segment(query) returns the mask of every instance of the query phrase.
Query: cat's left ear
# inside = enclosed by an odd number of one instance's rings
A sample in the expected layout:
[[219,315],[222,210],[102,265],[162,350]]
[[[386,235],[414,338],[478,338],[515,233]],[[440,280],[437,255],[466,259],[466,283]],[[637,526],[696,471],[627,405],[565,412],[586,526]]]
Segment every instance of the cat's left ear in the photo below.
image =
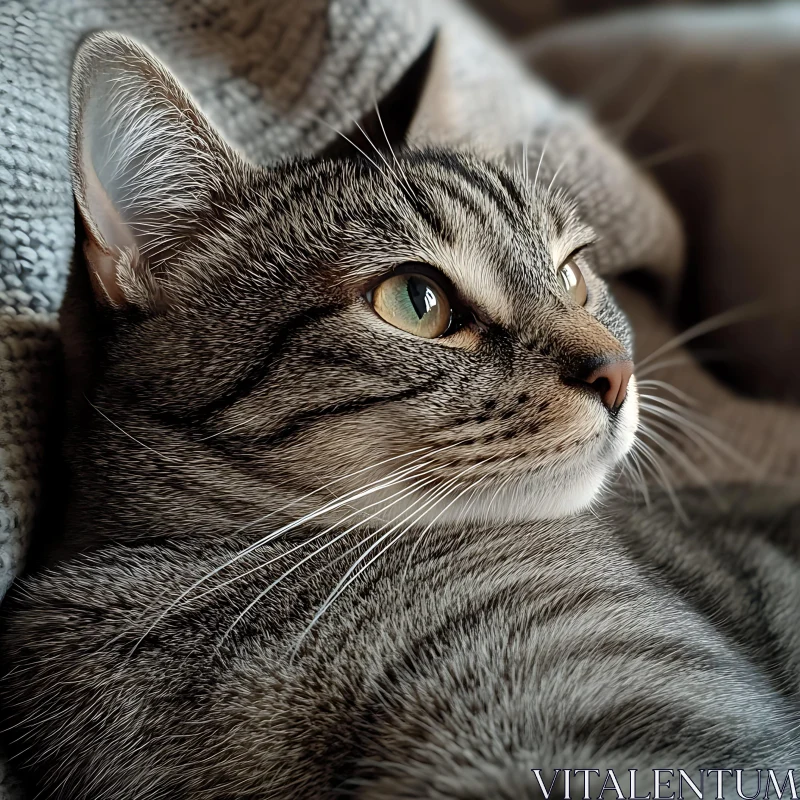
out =
[[72,115],[71,140],[72,178],[77,205],[86,233],[85,253],[97,298],[113,307],[126,305],[153,306],[166,283],[155,275],[170,277],[170,265],[212,211],[214,197],[233,176],[249,168],[242,158],[229,147],[163,64],[141,45],[120,34],[100,33],[89,36],[80,47],[74,64],[71,91]]

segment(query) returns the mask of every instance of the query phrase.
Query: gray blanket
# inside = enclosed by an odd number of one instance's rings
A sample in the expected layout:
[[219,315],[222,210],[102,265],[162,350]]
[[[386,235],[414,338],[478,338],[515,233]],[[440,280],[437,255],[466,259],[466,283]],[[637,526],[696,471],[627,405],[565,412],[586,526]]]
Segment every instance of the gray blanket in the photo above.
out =
[[[263,162],[319,149],[374,105],[439,27],[443,38],[437,56],[441,79],[414,131],[416,138],[449,142],[470,141],[491,152],[520,152],[524,141],[537,156],[545,132],[557,127],[543,168],[552,172],[564,161],[559,180],[569,182],[607,241],[615,243],[606,273],[622,272],[644,264],[674,289],[680,285],[683,243],[679,227],[657,193],[582,115],[528,73],[480,23],[449,0],[113,0],[6,0],[0,7],[0,597],[23,566],[28,542],[42,508],[42,482],[49,431],[59,411],[57,311],[71,256],[74,219],[67,165],[67,89],[71,59],[78,40],[90,29],[109,28],[130,33],[146,43],[172,66],[226,136],[252,158]],[[687,53],[681,29],[655,42],[651,32],[664,24],[645,15],[541,34],[529,55],[550,80],[578,93],[616,62],[618,53],[635,45],[646,53],[666,47]],[[797,475],[800,450],[800,417],[792,407],[741,400],[690,361],[689,369],[669,379],[696,392],[711,410],[741,433],[741,448],[774,473]],[[647,348],[671,334],[666,312],[629,293],[626,300]],[[694,115],[673,107],[667,124],[657,114],[662,97],[656,96],[650,122],[669,132],[651,138],[661,148],[684,136],[675,118],[691,125]],[[769,29],[783,49],[800,41],[785,21]],[[706,268],[704,287],[720,283],[725,247]],[[734,12],[720,11],[703,22],[708,32],[727,26]],[[0,765],[0,800],[10,797],[12,789]],[[660,67],[645,60],[639,76],[656,73]],[[786,255],[770,250],[770,267]],[[800,16],[787,13],[796,30],[800,32]],[[732,234],[730,229],[717,233],[716,244]]]

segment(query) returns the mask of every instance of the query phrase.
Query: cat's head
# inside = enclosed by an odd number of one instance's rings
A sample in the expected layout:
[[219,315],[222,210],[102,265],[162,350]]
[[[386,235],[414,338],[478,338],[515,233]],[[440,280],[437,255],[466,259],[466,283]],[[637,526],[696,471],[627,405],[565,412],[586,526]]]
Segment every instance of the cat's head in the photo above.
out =
[[187,519],[197,507],[238,524],[268,511],[275,502],[299,498],[328,484],[327,492],[297,506],[306,510],[351,492],[346,508],[385,504],[407,491],[421,513],[546,516],[575,512],[589,504],[633,443],[638,418],[629,326],[593,267],[594,236],[564,191],[465,152],[407,147],[366,149],[359,157],[319,157],[264,167],[253,166],[226,144],[179,84],[149,52],[120,35],[98,34],[84,42],[74,68],[72,145],[75,193],[85,235],[83,264],[94,291],[91,307],[75,300],[82,277],[75,275],[63,319],[71,361],[84,360],[79,402],[86,406],[78,456],[96,508],[123,505],[128,516]]

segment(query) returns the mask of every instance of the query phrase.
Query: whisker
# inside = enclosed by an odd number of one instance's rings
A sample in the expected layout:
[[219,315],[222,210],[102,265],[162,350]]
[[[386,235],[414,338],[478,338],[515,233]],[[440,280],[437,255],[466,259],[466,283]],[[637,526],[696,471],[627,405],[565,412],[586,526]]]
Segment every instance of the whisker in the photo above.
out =
[[[460,519],[465,519],[467,512],[480,494],[479,489],[484,480],[484,477],[470,486],[473,494],[466,506],[462,509]],[[520,456],[513,456],[503,459],[495,468],[500,468],[512,463],[520,458]],[[403,575],[405,577],[412,557],[419,543],[419,539],[413,547],[406,562],[406,566]],[[512,478],[517,477],[512,473],[501,482],[501,488],[507,484]],[[487,509],[486,516],[488,517],[489,511],[491,507],[491,502]],[[461,477],[466,473],[462,472],[457,478]],[[445,510],[451,507],[453,503],[450,503]],[[485,478],[491,477],[488,474]],[[440,515],[435,518],[438,519]]]
[[667,407],[657,407],[645,402],[639,405],[646,410],[658,414],[666,419],[672,419],[680,426],[684,426],[692,430],[735,462],[747,470],[755,473],[757,470],[753,462],[701,424],[697,420],[713,422],[702,415],[680,406],[666,399],[655,396],[645,396]]
[[673,457],[673,459],[685,469],[687,473],[695,477],[706,489],[711,497],[721,510],[725,510],[726,506],[710,480],[691,460],[663,435],[649,426],[642,426],[641,434],[648,437],[664,451]]
[[633,448],[629,454],[629,460],[626,460],[625,465],[631,464],[636,473],[638,480],[637,486],[644,499],[647,510],[651,510],[651,500],[650,495],[640,461],[640,454]]
[[677,516],[684,524],[688,524],[689,520],[664,467],[659,460],[656,454],[648,444],[637,438],[636,444],[645,463],[649,465],[658,481],[669,497]]
[[[385,511],[413,494],[413,491],[436,481],[436,477],[431,477],[426,480],[420,480],[394,493],[387,498],[369,504],[362,509],[358,509],[315,535],[270,559],[255,566],[242,573],[191,598],[189,602],[194,602],[247,576],[257,572],[307,546],[332,532],[344,522],[376,506],[380,506],[379,510],[369,515],[341,533],[296,565],[272,585],[276,585],[303,563],[349,533],[359,528]],[[397,498],[389,503],[385,502]]]
[[[381,544],[393,531],[388,532],[372,545],[365,552],[351,567],[315,615],[313,619],[300,635],[294,649],[295,654],[305,637],[326,611],[359,576],[394,544],[405,535],[414,523],[408,526],[387,545],[368,561],[356,572],[352,574],[356,568],[374,548]],[[464,491],[457,496],[454,500],[439,513],[425,530],[426,532],[430,527],[461,495],[471,487],[467,487]],[[457,484],[451,492],[458,488],[461,484]],[[439,497],[432,502],[438,502]],[[414,520],[420,518],[421,514]]]
[[[218,650],[235,628],[254,607],[279,583],[303,564],[331,545],[334,541],[342,538],[342,533],[336,539],[323,545],[317,550],[306,556],[263,590],[244,608],[225,632],[217,645]],[[405,522],[412,512],[399,523],[394,524],[387,533],[377,541],[380,542],[394,530]],[[392,523],[388,522],[383,526],[369,534],[365,541],[369,540]],[[416,502],[411,504],[410,509],[421,502],[423,498],[419,498]],[[423,505],[423,513],[425,508],[429,503]]]
[[689,367],[697,365],[695,359],[686,355],[660,361],[648,365],[643,369],[638,369],[634,372],[639,380],[654,372],[676,366],[682,366]]
[[467,487],[450,501],[434,518],[421,532],[411,549],[406,564],[406,569],[403,574],[405,575],[412,558],[424,537],[430,530],[438,519],[450,508],[465,494],[469,491],[473,491],[489,476],[484,476],[470,486]]
[[[423,456],[384,478],[379,479],[346,494],[338,500],[329,502],[312,512],[279,528],[245,548],[229,560],[215,568],[184,590],[154,621],[134,644],[131,654],[170,611],[193,591],[212,577],[258,548],[291,530],[324,514],[337,509],[344,504],[392,486],[411,476],[405,473],[413,474],[415,470],[427,466],[425,462],[419,463]],[[437,455],[455,445],[449,445],[433,452]],[[257,523],[261,519],[239,529],[238,533]],[[394,459],[387,459],[384,463]]]
[[[327,570],[340,561],[357,551],[366,544],[369,540],[374,538],[380,531],[385,529],[386,525],[381,528],[367,535],[356,544],[338,556],[315,574],[319,574],[323,571]],[[459,480],[458,475],[443,485],[425,493],[419,500],[428,497],[435,492],[439,496],[446,493],[450,486]],[[401,523],[409,519],[410,515],[406,515]],[[396,516],[390,521],[396,521],[398,517]],[[416,522],[416,518],[412,521],[412,525]]]
[[203,442],[231,432],[248,424],[258,419],[260,415],[255,415],[248,419],[240,422],[228,428],[223,430],[199,439],[196,441]]
[[674,436],[672,437],[682,436],[692,445],[698,448],[715,464],[719,466],[724,463],[720,453],[713,448],[707,441],[694,435],[683,426],[673,419],[663,418],[660,414],[655,417],[648,419],[647,424],[662,431],[665,435]]
[[[330,595],[333,595],[363,559],[389,535],[399,526],[395,526],[365,551],[359,559],[352,565],[348,571],[342,578],[337,586]],[[466,468],[450,479],[443,489],[444,492],[454,483],[458,481],[465,475],[481,466],[487,460],[483,460]],[[433,500],[437,499],[434,496]],[[440,491],[439,494],[444,493]]]
[[490,513],[493,505],[497,498],[510,482],[511,483],[516,476],[514,474],[510,474],[504,479],[501,482],[487,504],[486,511],[487,517]]
[[[257,604],[261,602],[272,590],[304,564],[344,537],[352,529],[348,529],[305,556],[284,572],[264,589],[239,613],[217,643],[217,651],[221,648],[225,641],[237,626]],[[388,522],[370,534],[369,538],[375,535],[392,523]],[[360,523],[353,528],[360,527]]]
[[[431,447],[423,447],[413,451],[388,458],[384,460],[331,480],[323,486],[309,492],[299,498],[291,501],[275,511],[269,513],[234,531],[235,536],[254,526],[324,491],[330,491],[330,487],[368,471],[372,471],[384,465],[420,453],[419,458],[412,460],[406,467],[412,466],[420,461],[425,457],[433,454]],[[443,451],[439,449],[433,452],[437,454]]]
[[703,335],[727,326],[758,317],[764,313],[763,304],[759,303],[751,303],[722,312],[694,325],[687,329],[656,349],[637,364],[635,369],[636,373],[659,356]]
[[340,130],[338,129],[316,114],[312,114],[311,117],[321,124],[323,124],[347,142],[365,158],[368,162],[372,164],[379,173],[383,174],[383,171],[378,163],[372,159],[369,155],[350,138]]
[[95,411],[116,429],[143,448],[153,453],[166,461],[173,463],[182,463],[180,459],[175,458],[162,453],[143,442],[132,435],[115,422],[106,414],[90,401],[84,393],[84,397],[91,408]]
[[377,100],[375,98],[374,104],[375,112],[385,140],[393,161],[396,166],[399,166],[397,158],[384,125]]
[[[407,180],[398,174],[372,139],[366,132],[357,119],[344,109],[340,104],[339,108],[351,121],[360,132],[364,138],[373,148],[376,154],[384,164],[391,175],[404,193],[408,192],[407,196],[413,195],[413,191]],[[367,158],[366,153],[342,133],[331,126],[330,127],[336,132],[357,149]],[[392,151],[393,161],[396,167],[398,163],[393,150]],[[386,132],[383,127],[383,123],[378,112],[379,120],[385,136]],[[386,137],[387,142],[391,151],[391,145]],[[369,160],[378,168],[374,161]]]
[[546,193],[546,198],[550,199],[549,198],[554,185],[557,178],[559,174],[562,169],[567,163],[568,159],[571,154],[567,154],[557,168],[554,173],[551,180]]
[[543,143],[537,167],[533,184],[533,190],[535,191],[538,185],[539,176],[545,154],[553,132],[552,129],[546,137]]
[[527,185],[529,178],[529,159],[528,148],[530,136],[530,127],[526,128],[525,138],[522,143],[522,178]]
[[692,367],[698,364],[731,362],[739,359],[732,354],[723,350],[706,348],[701,350],[693,349],[690,354],[686,353],[677,357],[665,359],[649,365],[642,370],[638,370],[636,374],[639,379],[658,371],[674,367]]
[[[429,458],[434,455],[438,455],[458,445],[458,442],[433,450],[431,453],[432,448],[421,448],[411,453],[422,452],[419,457],[397,471],[366,485],[332,501],[336,508],[345,503],[362,498],[360,492],[382,481],[399,477],[403,477],[410,468],[422,462],[424,458]],[[332,481],[325,487],[313,491],[298,500],[288,504],[283,508],[288,508],[306,498],[314,495],[336,483],[366,471],[373,470],[379,466],[397,459],[407,457],[409,453],[384,460],[376,465],[360,469],[349,476]],[[292,528],[335,509],[328,504],[313,512],[313,516],[307,515],[291,524]],[[275,515],[276,512],[271,512],[232,532],[235,536]],[[275,532],[252,544],[249,548],[254,549],[284,533],[291,528],[286,528]],[[423,466],[427,466],[426,462]]]
[[[373,148],[380,159],[382,160],[389,172],[400,185],[401,191],[404,187],[410,193],[412,193],[412,189],[405,178],[400,176],[393,166],[386,158],[383,153],[376,145],[356,119],[351,116],[351,120],[362,134],[366,140]],[[397,160],[394,156],[394,164],[397,165]]]
[[[465,520],[469,511],[472,507],[478,498],[482,495],[482,491],[479,490],[474,492],[468,503],[464,507],[461,511],[460,520]],[[473,489],[479,489],[479,483],[473,484]],[[488,508],[484,515],[488,517]],[[508,480],[509,476],[503,480]],[[485,490],[487,487],[483,487]]]
[[671,393],[689,405],[697,405],[697,401],[689,395],[681,390],[677,389],[674,385],[664,381],[655,379],[636,380],[639,387],[650,387],[661,388]]

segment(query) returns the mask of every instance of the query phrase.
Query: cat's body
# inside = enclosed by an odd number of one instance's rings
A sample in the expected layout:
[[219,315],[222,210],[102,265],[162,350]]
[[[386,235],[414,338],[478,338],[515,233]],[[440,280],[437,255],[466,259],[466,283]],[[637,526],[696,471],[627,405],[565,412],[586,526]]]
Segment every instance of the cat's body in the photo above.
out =
[[690,519],[703,518],[701,537],[660,506],[652,514],[622,506],[602,517],[585,512],[632,444],[638,413],[629,328],[593,268],[594,234],[566,193],[462,152],[406,149],[353,159],[316,159],[263,170],[247,165],[224,144],[169,75],[146,52],[122,37],[98,36],[83,47],[73,83],[76,198],[86,232],[63,315],[71,391],[71,498],[65,538],[50,567],[17,587],[4,611],[3,656],[11,671],[2,688],[17,750],[42,790],[65,798],[324,798],[350,793],[360,797],[519,798],[540,796],[534,769],[637,769],[764,768],[786,773],[800,756],[796,688],[800,651],[792,624],[799,605],[796,515],[740,510],[716,518],[689,497]]
[[[286,578],[226,635],[238,615],[296,559],[264,562],[292,546],[291,541],[268,547],[202,584],[212,592],[158,619],[166,604],[238,552],[230,545],[111,546],[29,582],[11,612],[16,688],[23,743],[35,743],[36,772],[68,797],[305,798],[527,798],[541,797],[532,769],[541,769],[548,786],[555,768],[615,770],[628,794],[628,769],[640,769],[640,794],[652,791],[652,769],[684,769],[697,783],[700,769],[774,769],[781,782],[798,761],[798,685],[800,646],[794,624],[799,605],[798,516],[751,513],[702,532],[679,528],[669,505],[656,514],[604,520],[595,517],[502,526],[441,526],[414,552],[415,536],[406,537],[374,563],[307,633],[305,628],[338,582],[353,554],[340,542]],[[688,509],[707,521],[704,496]],[[747,772],[744,785],[749,796],[756,792],[755,773]],[[572,797],[583,797],[582,777],[573,775]],[[736,797],[734,780],[729,776],[723,797]],[[706,776],[709,797],[716,778]]]

